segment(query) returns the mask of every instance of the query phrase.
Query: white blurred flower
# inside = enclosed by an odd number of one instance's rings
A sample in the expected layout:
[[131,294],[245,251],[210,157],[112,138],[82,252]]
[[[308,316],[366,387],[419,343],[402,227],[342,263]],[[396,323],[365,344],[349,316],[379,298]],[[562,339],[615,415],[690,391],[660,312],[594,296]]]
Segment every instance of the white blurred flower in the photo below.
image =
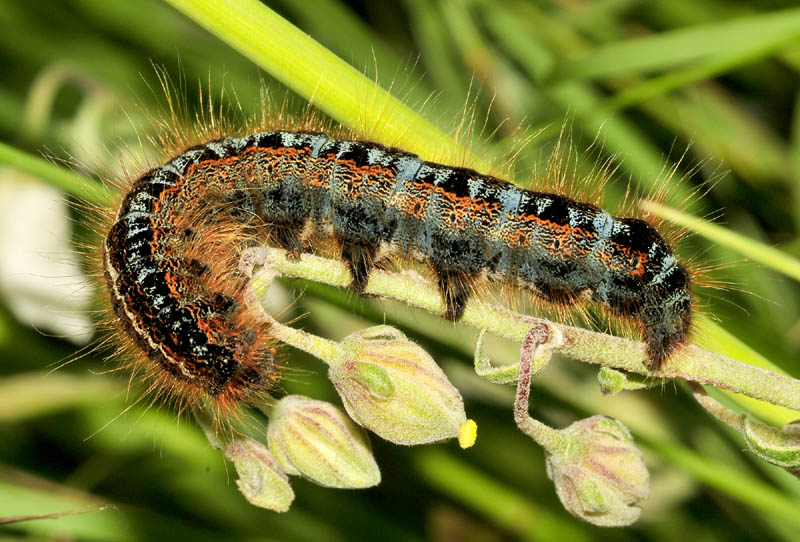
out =
[[93,327],[88,315],[92,286],[80,267],[78,259],[70,243],[71,228],[67,205],[61,192],[39,181],[8,168],[1,168],[0,173],[0,292],[17,318],[40,329],[63,337],[77,344],[85,344],[90,337]]

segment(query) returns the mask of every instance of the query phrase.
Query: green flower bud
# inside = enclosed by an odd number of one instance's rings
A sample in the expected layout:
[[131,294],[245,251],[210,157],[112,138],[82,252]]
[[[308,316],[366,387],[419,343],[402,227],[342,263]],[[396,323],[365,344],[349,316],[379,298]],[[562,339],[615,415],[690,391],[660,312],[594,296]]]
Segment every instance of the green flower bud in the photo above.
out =
[[649,496],[649,474],[638,449],[633,443],[633,439],[626,427],[619,421],[598,415],[577,422],[559,432],[563,438],[563,444],[553,448],[546,458],[548,476],[554,481],[557,493],[564,507],[572,514],[588,522],[601,526],[623,526],[633,524],[638,518],[642,509],[635,505]]
[[374,459],[366,433],[340,409],[329,403],[291,394],[280,400],[272,411],[267,433],[269,447],[280,465],[288,474],[301,475],[322,486],[341,488],[363,488],[375,486],[380,482],[380,471]]
[[598,373],[598,381],[600,385],[601,391],[604,395],[615,395],[620,392],[625,388],[626,376],[623,372],[613,369],[605,367],[601,367]]
[[226,446],[224,452],[227,458],[233,462],[239,478],[236,482],[240,491],[251,504],[278,512],[287,512],[294,498],[294,493],[289,484],[288,478],[266,446],[252,439],[245,437],[235,440]]
[[601,391],[604,395],[614,395],[624,390],[632,391],[654,387],[663,383],[663,379],[652,378],[648,376],[644,377],[633,373],[629,373],[607,367],[601,367],[598,373],[598,380],[600,385]]
[[750,451],[767,461],[778,466],[793,470],[800,468],[800,421],[792,422],[779,429],[753,421],[748,415],[743,418],[743,436]]
[[463,401],[459,392],[449,381],[442,370],[425,350],[405,337],[400,331],[389,326],[377,326],[354,333],[340,343],[344,354],[330,366],[329,377],[341,396],[348,414],[358,423],[391,442],[403,445],[425,444],[457,437],[466,418]]

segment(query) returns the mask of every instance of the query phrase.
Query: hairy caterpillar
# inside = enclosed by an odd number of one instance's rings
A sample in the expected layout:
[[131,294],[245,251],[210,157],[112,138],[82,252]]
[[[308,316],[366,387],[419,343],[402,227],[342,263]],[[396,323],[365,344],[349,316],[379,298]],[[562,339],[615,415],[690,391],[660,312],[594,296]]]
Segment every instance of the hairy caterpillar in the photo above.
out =
[[410,153],[371,142],[334,139],[322,133],[301,131],[267,131],[243,137],[228,137],[192,147],[137,179],[125,197],[104,242],[104,272],[114,309],[131,339],[180,384],[206,394],[222,404],[230,404],[269,387],[276,377],[275,360],[268,327],[253,308],[242,302],[246,279],[237,272],[237,249],[248,235],[266,238],[298,257],[320,239],[335,240],[352,274],[352,290],[362,292],[378,254],[393,254],[422,261],[434,271],[446,306],[445,318],[458,320],[471,293],[473,280],[479,276],[528,289],[548,302],[569,305],[586,296],[617,314],[639,322],[647,343],[648,367],[655,371],[686,338],[691,318],[690,275],[655,229],[641,219],[616,217],[595,206],[558,195],[530,191],[472,170],[427,162]]

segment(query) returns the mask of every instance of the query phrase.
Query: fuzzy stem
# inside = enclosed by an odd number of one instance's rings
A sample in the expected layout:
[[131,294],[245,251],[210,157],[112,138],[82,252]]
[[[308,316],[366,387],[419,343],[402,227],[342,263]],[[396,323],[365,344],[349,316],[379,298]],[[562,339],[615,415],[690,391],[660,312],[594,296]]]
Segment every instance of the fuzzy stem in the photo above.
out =
[[530,387],[532,377],[543,369],[550,357],[553,345],[544,345],[549,340],[551,327],[537,324],[527,333],[520,351],[519,371],[514,406],[514,419],[519,429],[541,446],[550,454],[556,453],[567,445],[562,433],[531,417],[528,413],[529,409]]
[[746,414],[740,414],[725,406],[709,395],[705,389],[698,383],[688,383],[695,398],[704,409],[717,419],[735,430],[743,437],[750,451],[770,463],[782,467],[796,477],[800,477],[800,463],[798,451],[800,447],[800,435],[794,423],[779,429],[756,421]]
[[292,327],[283,325],[277,322],[273,322],[270,330],[275,337],[281,341],[316,357],[329,365],[337,360],[341,357],[342,350],[336,342],[320,337]]
[[710,396],[702,386],[694,382],[689,382],[688,384],[696,401],[708,412],[718,420],[741,433],[744,429],[742,417],[743,416],[726,407]]
[[493,383],[500,384],[509,384],[518,381],[519,363],[513,365],[497,367],[492,366],[491,360],[483,355],[483,340],[486,330],[485,328],[480,330],[476,341],[474,355],[474,368],[477,375]]
[[[271,324],[270,333],[280,341],[314,356],[330,365],[341,357],[343,351],[336,342],[281,324],[265,309],[262,317]],[[239,269],[246,275],[251,277],[251,284],[256,303],[265,295],[275,277],[277,271],[273,265],[264,265],[275,259],[270,257],[268,248],[251,248],[244,252],[240,260]],[[255,272],[256,266],[262,267],[259,271]]]
[[191,410],[198,425],[203,432],[211,446],[219,450],[224,450],[229,443],[229,440],[221,436],[214,428],[214,423],[213,418],[205,408],[197,406]]
[[[563,335],[563,342],[552,349],[580,361],[661,378],[676,378],[713,386],[748,396],[772,404],[800,411],[800,381],[784,375],[742,363],[727,357],[707,351],[695,345],[688,345],[676,351],[664,368],[654,373],[646,368],[645,344],[639,342],[518,314],[506,309],[472,298],[468,303],[461,322],[479,329],[485,329],[500,337],[522,342],[530,329],[537,324],[549,326]],[[442,314],[445,308],[438,290],[433,284],[413,272],[396,273],[374,270],[364,293],[384,298],[393,299],[436,314]],[[314,281],[342,288],[349,286],[352,277],[343,262],[306,254],[298,261],[287,260],[283,249],[267,248],[269,258],[280,275]]]
[[259,411],[268,419],[271,419],[276,403],[274,400],[269,402],[259,402],[256,406]]

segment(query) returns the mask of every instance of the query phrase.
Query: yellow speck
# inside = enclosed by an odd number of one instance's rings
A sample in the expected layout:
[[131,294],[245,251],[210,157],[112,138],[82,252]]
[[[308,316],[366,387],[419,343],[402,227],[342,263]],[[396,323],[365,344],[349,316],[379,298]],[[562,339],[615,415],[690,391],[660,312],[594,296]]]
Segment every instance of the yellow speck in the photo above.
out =
[[477,425],[475,421],[471,419],[468,419],[461,424],[458,439],[459,444],[462,449],[466,449],[473,446],[477,437]]

